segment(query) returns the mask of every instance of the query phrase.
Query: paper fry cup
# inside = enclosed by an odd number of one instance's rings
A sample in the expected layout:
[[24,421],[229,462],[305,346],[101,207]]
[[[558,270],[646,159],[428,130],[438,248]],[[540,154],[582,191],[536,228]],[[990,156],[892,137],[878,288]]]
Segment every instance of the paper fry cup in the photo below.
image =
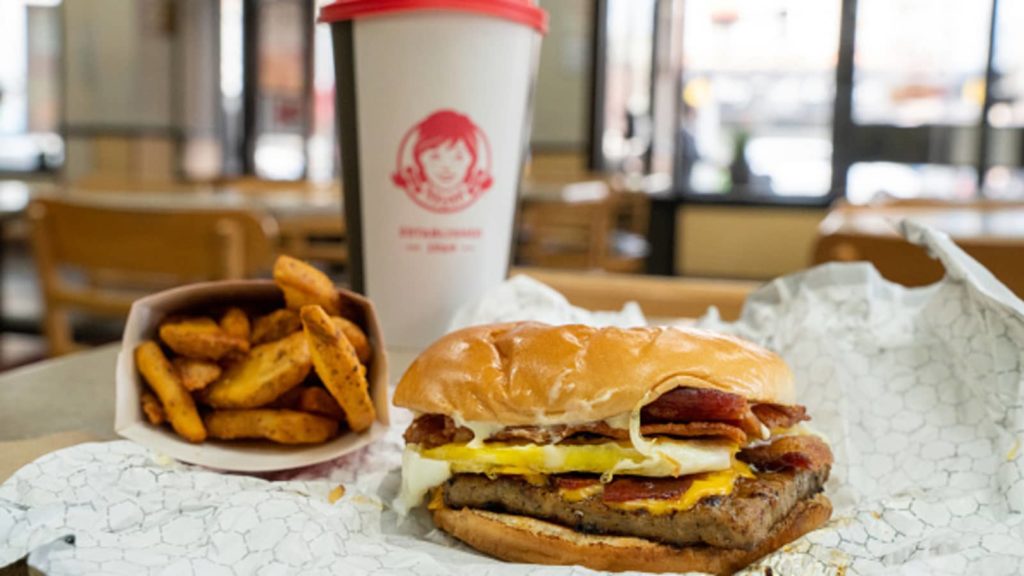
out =
[[373,356],[367,374],[369,388],[377,413],[377,420],[369,430],[359,434],[346,430],[329,442],[317,445],[282,445],[260,440],[244,441],[209,440],[200,444],[193,444],[179,437],[167,426],[152,426],[145,418],[140,407],[140,394],[146,385],[135,366],[134,350],[144,340],[157,338],[157,329],[163,319],[172,314],[194,313],[230,306],[238,306],[247,311],[279,308],[284,306],[283,295],[273,281],[224,281],[193,284],[161,292],[136,301],[130,309],[117,362],[115,379],[116,389],[115,430],[120,436],[134,441],[158,453],[189,463],[227,471],[250,472],[266,472],[298,468],[328,461],[362,448],[385,434],[388,423],[387,382],[387,358],[379,322],[373,304],[364,297],[346,290],[338,290],[346,300],[354,303],[364,318],[364,325],[373,350]]

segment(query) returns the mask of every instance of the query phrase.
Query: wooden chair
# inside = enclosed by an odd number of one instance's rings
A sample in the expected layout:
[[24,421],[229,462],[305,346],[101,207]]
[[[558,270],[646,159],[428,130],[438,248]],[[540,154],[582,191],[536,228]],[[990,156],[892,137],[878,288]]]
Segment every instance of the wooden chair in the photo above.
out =
[[939,216],[933,220],[941,231],[944,227],[958,245],[987,268],[1014,293],[1024,298],[1024,205],[983,201],[976,203],[922,202],[902,203],[872,208],[841,206],[834,210],[821,222],[811,258],[812,263],[866,261],[872,263],[883,277],[909,287],[928,285],[941,280],[944,275],[944,268],[921,247],[906,242],[898,233],[896,222],[903,217],[925,218]]
[[613,190],[611,197],[612,227],[609,243],[601,268],[610,272],[640,274],[644,272],[649,249],[648,238],[648,231],[650,216],[650,198],[646,192],[622,190]]
[[544,201],[524,203],[520,213],[519,260],[522,264],[547,268],[574,269],[599,269],[604,259],[608,241],[610,206],[606,200],[592,202],[570,203]]
[[281,247],[281,252],[303,260],[327,262],[333,264],[346,265],[348,261],[348,248],[345,240],[346,230],[342,213],[317,213],[313,214],[288,216],[279,220]]
[[717,306],[723,319],[732,320],[738,318],[746,297],[759,286],[759,282],[679,278],[594,272],[589,273],[543,270],[532,268],[513,268],[512,274],[525,274],[559,291],[574,305],[593,310],[612,310],[621,308],[626,302],[636,301],[648,318],[659,319],[696,318],[703,315],[711,305]]
[[613,225],[613,205],[607,185],[601,181],[569,183],[533,183],[524,192],[520,206],[518,259],[521,264],[549,268],[576,269],[600,269],[606,255],[609,235]]
[[83,312],[99,316],[124,318],[134,298],[155,289],[201,280],[242,278],[265,273],[271,267],[277,230],[275,221],[268,216],[246,210],[226,209],[133,209],[57,199],[41,199],[30,204],[28,213],[32,228],[32,243],[45,310],[43,327],[53,356],[75,350],[69,316],[70,312]]

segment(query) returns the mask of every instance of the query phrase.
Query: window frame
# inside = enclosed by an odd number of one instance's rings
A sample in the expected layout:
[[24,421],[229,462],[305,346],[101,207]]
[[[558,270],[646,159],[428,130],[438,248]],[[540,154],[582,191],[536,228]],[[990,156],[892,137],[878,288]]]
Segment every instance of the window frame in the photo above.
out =
[[[854,61],[858,0],[841,0],[838,57],[835,69],[835,91],[832,120],[831,184],[827,193],[819,196],[752,195],[734,190],[715,194],[694,192],[675,183],[666,194],[682,204],[717,205],[822,207],[846,197],[848,171],[854,163],[869,161],[957,166],[962,164],[934,160],[934,149],[951,141],[952,132],[956,130],[978,130],[977,161],[971,166],[977,170],[976,199],[985,199],[985,175],[994,165],[991,148],[992,133],[997,130],[1018,133],[1024,142],[1024,127],[994,128],[989,120],[989,112],[994,104],[992,90],[986,90],[978,123],[969,125],[930,124],[908,127],[886,124],[857,124],[853,118]],[[605,170],[601,146],[605,101],[605,76],[607,44],[607,0],[595,0],[593,76],[589,151],[588,162],[593,170]],[[991,6],[984,77],[986,85],[991,87],[997,79],[993,61],[998,37],[999,0],[990,0]],[[671,42],[653,41],[652,74],[662,66],[675,65],[668,60],[679,57],[669,46],[681,43],[681,26],[673,21]],[[685,0],[659,0],[654,11],[654,31],[664,30],[657,18],[667,14],[672,18],[684,18]],[[685,69],[681,64],[675,67],[675,94],[678,102]],[[653,122],[678,122],[677,105],[671,119],[653,118]],[[652,76],[651,97],[653,102],[656,95],[655,80]],[[1020,157],[1017,168],[1024,167],[1024,146]],[[645,166],[651,169],[649,151]],[[652,113],[658,109],[652,105]]]

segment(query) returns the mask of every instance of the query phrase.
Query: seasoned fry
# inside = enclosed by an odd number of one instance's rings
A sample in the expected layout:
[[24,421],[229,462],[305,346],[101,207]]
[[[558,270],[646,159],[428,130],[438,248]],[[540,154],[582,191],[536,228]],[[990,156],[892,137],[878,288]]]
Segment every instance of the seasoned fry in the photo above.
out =
[[360,362],[366,366],[369,362],[372,352],[367,336],[360,327],[348,319],[338,316],[332,316],[331,320],[337,326],[352,345]]
[[167,418],[176,432],[190,442],[201,442],[205,440],[207,433],[189,391],[185,388],[173,367],[156,342],[150,340],[139,345],[135,351],[136,364],[143,377],[161,401]]
[[186,357],[216,361],[230,354],[241,354],[249,351],[249,341],[227,334],[212,319],[204,317],[196,317],[169,321],[161,325],[159,329],[160,339],[175,352]]
[[289,390],[302,383],[311,369],[310,349],[307,340],[301,331],[283,339],[258,346],[243,360],[229,367],[221,378],[202,391],[202,400],[214,408],[253,408],[267,405]]
[[149,390],[143,390],[140,396],[141,406],[143,412],[149,422],[154,425],[162,425],[166,420],[166,415],[162,405],[157,397]]
[[344,419],[344,413],[334,398],[323,388],[319,386],[299,386],[288,391],[268,406],[270,408],[292,410],[316,414],[338,420]]
[[316,414],[336,420],[340,420],[344,419],[345,415],[338,403],[324,388],[318,387],[307,387],[299,389],[300,393],[297,408],[300,411]]
[[346,492],[345,486],[342,483],[333,488],[330,492],[328,496],[328,501],[331,505],[335,503],[342,498],[343,498]]
[[204,420],[211,438],[226,439],[261,438],[284,444],[304,444],[324,442],[336,435],[339,425],[337,421],[312,414],[288,410],[254,409],[250,410],[228,410],[211,412],[205,416]]
[[257,345],[281,339],[302,329],[302,325],[297,312],[287,309],[278,309],[271,313],[257,318],[253,326],[251,338],[252,344]]
[[[364,327],[371,323],[359,299],[342,297],[328,276],[308,263],[283,255],[274,264],[273,277],[285,300],[280,310],[259,302],[248,308],[249,296],[239,300],[219,300],[182,310],[161,318],[154,336],[134,349],[135,364],[146,384],[140,392],[141,416],[153,426],[170,425],[177,435],[190,442],[202,442],[207,439],[259,439],[285,444],[308,444],[328,441],[346,428],[361,432],[371,426],[376,417],[365,374],[375,353]],[[274,289],[276,306],[282,305]]]
[[374,407],[369,395],[364,366],[359,362],[354,349],[342,332],[332,321],[323,308],[314,305],[302,307],[300,314],[309,343],[314,368],[327,389],[343,409],[350,428],[358,433],[370,427],[376,416]]
[[282,255],[277,258],[273,270],[273,275],[275,282],[284,294],[286,304],[289,309],[297,310],[306,305],[319,305],[330,314],[335,315],[340,314],[341,308],[340,295],[330,279],[323,273],[305,262],[288,256]]
[[220,327],[226,334],[246,341],[250,341],[250,322],[246,313],[238,307],[231,307],[225,312],[220,321]]
[[293,410],[301,411],[299,407],[301,402],[302,393],[305,388],[300,386],[287,391],[271,403],[266,406],[267,408]]
[[215,362],[184,357],[176,357],[171,361],[177,371],[184,386],[190,391],[194,391],[201,390],[221,376],[222,368]]

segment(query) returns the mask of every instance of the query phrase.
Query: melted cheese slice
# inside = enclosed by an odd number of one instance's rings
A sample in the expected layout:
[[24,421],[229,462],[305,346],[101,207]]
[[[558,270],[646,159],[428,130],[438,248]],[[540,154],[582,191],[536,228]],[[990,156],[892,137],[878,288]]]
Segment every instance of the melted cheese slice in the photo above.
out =
[[605,482],[618,474],[658,477],[679,476],[731,469],[737,446],[727,441],[693,440],[677,440],[660,438],[646,442],[644,454],[627,443],[617,442],[583,445],[515,445],[502,443],[472,444],[449,444],[422,450],[417,445],[408,445],[403,455],[402,488],[394,506],[401,515],[418,505],[430,489],[443,483],[455,473],[470,473],[494,475],[541,475],[577,472],[601,474]]
[[643,499],[612,503],[606,503],[608,507],[624,510],[644,510],[653,515],[662,515],[690,509],[703,499],[712,496],[727,496],[732,493],[735,483],[740,477],[753,478],[754,474],[746,464],[736,461],[731,469],[726,470],[700,474],[683,494],[671,499]]

